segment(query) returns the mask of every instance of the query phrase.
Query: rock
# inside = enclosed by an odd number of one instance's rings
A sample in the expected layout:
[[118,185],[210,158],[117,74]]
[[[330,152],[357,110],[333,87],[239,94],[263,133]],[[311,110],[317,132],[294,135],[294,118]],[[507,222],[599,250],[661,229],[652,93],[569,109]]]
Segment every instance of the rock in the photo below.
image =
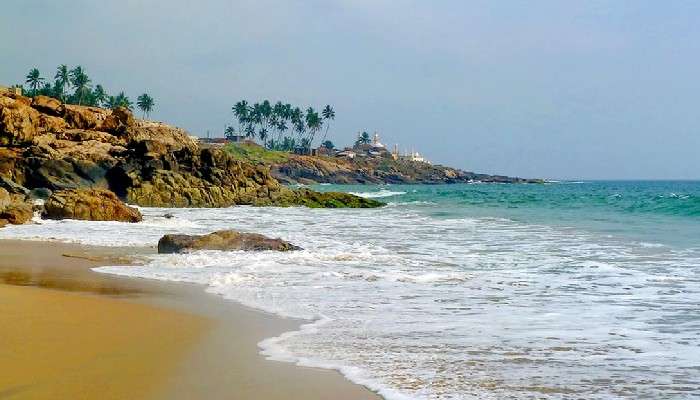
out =
[[125,134],[128,129],[136,125],[136,123],[131,111],[124,107],[116,107],[105,120],[102,125],[101,129],[107,132],[117,135]]
[[21,146],[31,144],[34,136],[39,125],[40,113],[32,108],[26,105],[21,102],[6,96],[0,96],[0,146]]
[[39,118],[38,128],[37,132],[51,133],[58,134],[64,132],[68,126],[64,119],[44,114],[41,114]]
[[266,250],[285,251],[300,250],[300,248],[292,244],[280,239],[273,239],[260,234],[248,233],[244,233],[228,230],[224,230],[205,235],[166,235],[161,238],[158,243],[158,253],[180,253],[195,250],[249,251],[262,251]]
[[142,215],[136,208],[130,207],[123,203],[113,192],[102,189],[69,189],[54,192],[48,199],[45,204],[45,210],[42,217],[52,219],[72,219],[98,221],[109,221],[138,222],[142,220]]
[[40,95],[33,98],[31,106],[41,112],[47,114],[55,116],[60,116],[60,110],[61,102],[54,98]]
[[318,192],[307,189],[298,189],[296,190],[284,189],[277,192],[273,192],[267,197],[261,196],[257,196],[252,199],[250,204],[257,206],[278,206],[282,207],[295,206],[305,206],[311,208],[376,208],[386,205],[376,200],[364,198],[347,193],[335,192]]
[[0,176],[0,188],[7,190],[11,194],[18,194],[25,195],[29,194],[29,190],[21,185],[18,184],[4,176]]
[[38,199],[45,200],[49,198],[53,192],[49,189],[44,187],[40,188],[31,189],[30,196],[33,199]]
[[22,224],[28,222],[33,216],[33,212],[32,205],[24,195],[11,194],[3,188],[0,188],[0,228],[8,224]]
[[63,104],[60,108],[59,112],[69,127],[75,129],[98,130],[111,113],[109,110],[93,107]]

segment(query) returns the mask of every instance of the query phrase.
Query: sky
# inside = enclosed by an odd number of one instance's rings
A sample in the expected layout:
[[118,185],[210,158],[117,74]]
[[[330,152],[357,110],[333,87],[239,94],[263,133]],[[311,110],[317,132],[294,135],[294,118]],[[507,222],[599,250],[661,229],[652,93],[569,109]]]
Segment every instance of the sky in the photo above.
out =
[[417,150],[434,162],[476,172],[559,179],[700,179],[700,2],[692,1],[430,0],[243,0],[239,1],[139,0],[100,1],[4,0],[0,17],[0,84],[20,83],[33,66],[52,79],[57,64],[82,65],[93,80],[112,92],[123,90],[133,99],[145,91],[157,100],[152,118],[178,125],[197,135],[221,135],[226,124],[234,124],[231,106],[242,98],[254,102],[267,99],[320,108],[329,103],[337,112],[328,137],[337,145],[351,144],[358,131],[378,132],[386,145]]

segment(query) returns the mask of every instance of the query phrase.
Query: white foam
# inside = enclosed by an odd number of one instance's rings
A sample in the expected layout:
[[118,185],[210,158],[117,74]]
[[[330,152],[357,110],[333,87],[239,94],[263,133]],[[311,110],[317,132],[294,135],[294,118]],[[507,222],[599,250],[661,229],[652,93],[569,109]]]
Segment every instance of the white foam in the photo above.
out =
[[376,198],[391,197],[406,194],[406,192],[402,191],[393,191],[382,189],[378,191],[366,192],[351,192],[349,193],[360,197],[369,198]]
[[633,389],[636,397],[670,398],[675,386],[666,377],[673,376],[687,387],[700,389],[700,383],[693,373],[700,363],[698,328],[694,313],[700,306],[700,252],[696,250],[653,245],[566,228],[526,224],[504,218],[436,218],[429,215],[435,208],[412,204],[372,210],[325,210],[298,208],[142,209],[146,220],[137,224],[70,221],[46,221],[0,229],[0,237],[53,239],[114,246],[154,246],[164,233],[205,233],[221,229],[236,229],[281,237],[303,247],[304,251],[251,253],[203,251],[180,255],[152,255],[143,266],[97,268],[102,273],[204,284],[207,291],[267,312],[309,320],[301,329],[259,343],[265,357],[316,367],[331,368],[391,399],[565,398],[560,392],[537,392],[537,387],[574,390],[578,397],[593,399],[619,398],[618,394]]

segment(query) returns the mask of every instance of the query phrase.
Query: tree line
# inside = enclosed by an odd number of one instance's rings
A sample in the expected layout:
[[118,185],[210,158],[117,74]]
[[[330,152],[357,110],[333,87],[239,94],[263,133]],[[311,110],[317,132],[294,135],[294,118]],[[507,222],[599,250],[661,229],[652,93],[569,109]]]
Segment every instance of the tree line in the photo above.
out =
[[258,138],[267,149],[286,151],[300,151],[309,152],[315,139],[320,132],[324,132],[322,140],[324,146],[332,148],[333,144],[326,140],[330,123],[335,117],[335,112],[330,105],[326,105],[319,113],[312,107],[307,107],[305,111],[299,107],[279,101],[273,104],[268,100],[250,105],[246,100],[241,100],[231,108],[237,120],[238,130],[232,126],[227,127],[226,132],[227,137],[238,135],[253,139]]
[[[94,84],[82,66],[71,68],[64,64],[57,67],[52,83],[42,76],[38,68],[32,68],[24,79],[28,87],[27,91],[21,86],[25,94],[30,97],[41,95],[55,98],[67,104],[72,104],[101,107],[113,109],[120,106],[133,110],[134,105],[129,97],[122,91],[114,95],[109,95],[101,84]],[[149,94],[144,93],[137,98],[136,105],[143,113],[145,119],[155,107],[155,101]]]

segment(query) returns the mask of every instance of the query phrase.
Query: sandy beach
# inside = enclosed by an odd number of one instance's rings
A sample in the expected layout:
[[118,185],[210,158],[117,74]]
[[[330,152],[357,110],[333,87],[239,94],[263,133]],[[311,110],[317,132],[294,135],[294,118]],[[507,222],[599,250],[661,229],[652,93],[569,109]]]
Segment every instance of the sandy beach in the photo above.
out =
[[61,243],[1,240],[0,245],[0,331],[0,399],[192,399],[197,398],[220,399],[243,398],[276,399],[378,399],[379,397],[365,388],[351,383],[334,371],[307,368],[265,360],[258,352],[257,344],[260,340],[297,328],[301,321],[279,318],[250,309],[206,293],[199,286],[114,277],[90,271],[91,267],[125,262],[125,257],[151,249],[120,249],[89,247]]

